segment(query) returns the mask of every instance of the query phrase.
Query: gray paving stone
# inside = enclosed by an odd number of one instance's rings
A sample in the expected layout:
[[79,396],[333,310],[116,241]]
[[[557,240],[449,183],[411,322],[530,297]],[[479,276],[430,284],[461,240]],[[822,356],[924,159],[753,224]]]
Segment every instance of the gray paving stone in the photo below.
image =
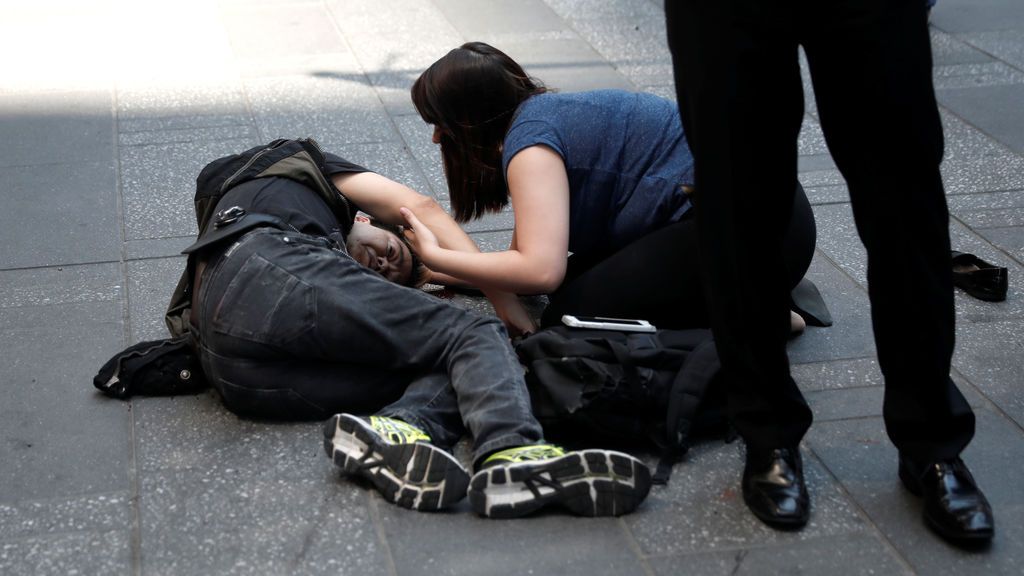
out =
[[817,169],[811,169],[799,172],[799,179],[801,183],[805,188],[809,188],[829,186],[845,186],[845,180],[837,167],[833,167]]
[[1005,86],[988,86],[961,89],[937,90],[937,96],[941,104],[1001,142],[1019,154],[1024,153],[1024,120],[1019,113],[1024,99],[1024,83]]
[[569,21],[590,19],[605,20],[620,20],[631,21],[639,19],[649,19],[664,18],[664,11],[661,4],[640,0],[545,0],[550,7],[562,18]]
[[382,175],[407,186],[423,194],[430,195],[431,190],[420,164],[413,157],[410,150],[400,142],[388,142],[386,143],[342,145],[334,149],[326,149]]
[[817,153],[819,154],[802,155],[798,156],[798,172],[802,173],[806,172],[825,171],[836,171],[837,168],[830,154],[826,153]]
[[936,67],[957,64],[991,62],[994,58],[985,52],[992,52],[988,50],[983,52],[968,44],[966,35],[955,36],[933,27],[930,30],[933,62]]
[[512,231],[507,229],[506,231],[490,232],[479,232],[471,234],[472,239],[476,242],[481,251],[486,252],[492,252],[508,250],[511,241]]
[[244,125],[237,124],[231,125],[203,128],[188,128],[165,130],[154,130],[127,132],[121,132],[118,136],[118,142],[121,147],[128,146],[201,142],[215,140],[241,139],[246,140],[256,140],[258,135],[254,126],[250,124]]
[[1014,66],[1019,69],[1024,69],[1024,32],[1019,25],[1016,30],[1006,30],[994,32],[968,33],[958,35],[958,39],[963,41]]
[[360,575],[388,574],[386,552],[380,543],[363,495],[358,491],[335,485],[322,474],[309,475],[304,480],[258,477],[228,472],[179,471],[143,476],[140,489],[140,508],[141,538],[146,545],[142,555],[142,573],[191,574],[271,574],[322,573]]
[[829,153],[820,123],[814,118],[810,116],[805,116],[801,126],[801,130],[798,136],[798,154],[802,156],[805,155],[817,155]]
[[935,67],[933,71],[934,85],[937,90],[980,87],[985,86],[1002,86],[1020,84],[1024,83],[1024,73],[1002,62],[996,62],[956,64]]
[[102,162],[0,168],[0,189],[4,189],[4,206],[0,219],[3,240],[0,244],[0,268],[9,268],[83,263],[115,260],[119,257],[115,168],[110,157]]
[[999,228],[983,230],[979,230],[978,234],[982,236],[987,240],[1000,249],[1006,252],[1013,257],[1019,262],[1024,262],[1024,227],[1018,226],[1019,227]]
[[643,86],[641,91],[653,94],[674,102],[677,102],[677,97],[674,85],[659,85],[655,86]]
[[835,576],[889,574],[912,574],[887,545],[875,535],[859,535],[833,537],[781,546],[737,550],[733,551],[653,558],[649,560],[655,574],[667,576],[677,574],[684,570],[689,574],[733,576],[772,574],[830,574]]
[[1024,208],[1024,191],[1016,190],[1015,191],[984,193],[951,196],[947,198],[947,203],[952,214],[968,213],[973,211],[997,209],[1018,208]]
[[[834,326],[826,328],[808,327],[804,334],[791,340],[787,349],[792,364],[873,356],[875,352],[871,327],[867,293],[845,274],[817,253],[806,276],[817,285],[830,311],[834,322]],[[827,229],[823,222],[818,220],[819,230]],[[819,250],[823,241],[819,236]]]
[[86,302],[71,304],[0,309],[0,326],[8,327],[0,333],[0,349],[4,350],[6,359],[0,370],[0,381],[5,382],[5,400],[0,406],[0,421],[4,422],[3,441],[0,446],[0,502],[6,503],[128,490],[129,437],[128,404],[106,398],[94,389],[90,380],[95,371],[122,346],[121,330],[122,308],[120,302]]
[[366,73],[374,84],[404,89],[406,94],[414,79],[431,64],[449,51],[466,41],[433,3],[414,0],[392,0],[386,3],[369,3],[356,0],[331,0],[327,5]]
[[1024,370],[1024,354],[1020,353],[1024,345],[1024,323],[1020,319],[980,324],[960,324],[957,334],[957,348],[954,355],[953,366],[1020,426],[1024,427],[1024,397],[1020,394],[1021,374]]
[[811,205],[828,204],[840,204],[849,202],[849,193],[846,185],[834,185],[828,186],[805,187],[805,192]]
[[[384,503],[380,505],[381,524],[388,540],[397,574],[417,574],[426,573],[438,575],[476,574],[480,575],[533,574],[636,574],[644,572],[643,565],[632,549],[620,521],[615,519],[587,519],[574,517],[555,511],[513,521],[498,521],[477,517],[464,501],[453,512],[427,515],[406,510]],[[433,544],[437,534],[444,534],[448,543],[442,553]]]
[[123,132],[211,128],[251,123],[241,84],[237,82],[175,86],[129,86],[118,88],[117,96],[118,131]]
[[601,89],[614,89],[635,90],[635,86],[617,70],[607,62],[585,42],[573,33],[569,38],[539,39],[513,39],[502,42],[498,47],[523,66],[527,73],[539,79],[547,86],[556,89],[560,92],[570,92]]
[[995,209],[991,209],[963,212],[959,216],[962,222],[969,227],[976,230],[987,228],[998,228],[1018,226],[1024,225],[1024,207],[1014,207],[1016,208]]
[[[805,397],[813,412],[815,422],[882,416],[884,389],[881,385],[861,387],[806,391]],[[975,388],[958,376],[954,376],[954,380],[970,405],[975,407],[990,406],[989,402],[977,392]]]
[[180,256],[182,251],[196,240],[196,235],[165,238],[132,240],[125,242],[125,260],[136,260],[152,258],[163,258]]
[[33,500],[8,503],[0,503],[0,547],[3,541],[26,537],[73,532],[104,532],[113,530],[130,529],[133,518],[130,492],[124,491],[55,498],[48,500]]
[[247,79],[246,85],[261,136],[265,140],[312,136],[326,149],[333,150],[344,144],[393,141],[398,138],[374,90],[363,82],[337,77],[288,76],[284,77]]
[[[284,57],[291,58],[308,55],[345,53],[349,50],[330,17],[325,7],[318,3],[311,4],[281,5],[236,5],[223,8],[221,14],[234,54],[242,59],[275,59]],[[281,50],[286,45],[288,50]]]
[[419,114],[398,116],[393,119],[409,150],[416,160],[427,179],[434,197],[440,201],[448,200],[449,196],[447,184],[444,173],[443,162],[439,146],[432,142],[433,127],[423,121]]
[[1011,29],[1019,27],[1019,23],[1024,20],[1024,6],[1014,0],[947,0],[933,9],[930,16],[930,21],[932,25],[945,31],[954,33],[963,32],[976,32]]
[[472,0],[434,0],[434,3],[458,32],[468,39],[477,39],[486,40],[488,36],[514,34],[531,34],[562,31],[565,27],[563,21],[541,0],[493,0],[483,3]]
[[130,533],[126,530],[115,531],[59,534],[6,541],[0,539],[0,572],[9,576],[52,574],[120,575],[130,573],[132,568]]
[[174,471],[190,470],[203,477],[216,478],[252,478],[300,480],[323,476],[329,462],[324,452],[320,422],[277,423],[248,420],[238,417],[223,407],[217,394],[211,390],[194,396],[140,398],[135,400],[138,467],[143,476],[148,477]]
[[117,301],[124,292],[119,268],[117,264],[103,264],[38,268],[0,271],[0,308],[54,305],[84,302]]
[[791,364],[791,373],[803,392],[870,387],[880,387],[884,382],[876,359],[873,355],[869,357],[835,360],[820,362],[797,363]]
[[940,107],[940,115],[942,120],[944,135],[944,162],[963,160],[971,160],[989,157],[996,157],[1002,160],[1007,161],[1016,157],[1006,146],[953,113]]
[[197,233],[193,203],[196,176],[206,164],[220,157],[245,150],[259,144],[256,139],[238,139],[123,147],[121,149],[121,171],[125,235],[127,240],[174,237]]
[[[514,227],[514,214],[512,210],[511,203],[501,210],[501,212],[488,214],[476,220],[462,224],[463,228],[468,232],[487,232],[507,230],[512,230]],[[441,202],[441,205],[450,213],[452,213],[450,202]]]
[[3,127],[3,137],[0,141],[0,166],[50,165],[60,163],[111,162],[114,157],[113,140],[113,115],[111,109],[111,92],[105,91],[28,93],[24,92],[0,94],[0,123]]
[[809,454],[804,454],[805,477],[814,502],[809,524],[800,532],[780,532],[766,526],[754,517],[743,502],[740,484],[743,461],[742,443],[725,444],[717,441],[698,444],[689,452],[685,461],[675,466],[671,480],[666,486],[653,489],[641,512],[624,518],[645,556],[728,550],[745,547],[791,545],[827,537],[843,537],[869,533],[870,529],[817,460]]
[[131,323],[130,343],[168,337],[167,329],[164,322],[164,315],[177,282],[185,268],[186,260],[183,255],[173,257],[141,260],[128,262],[126,266],[128,285],[129,312]]
[[806,441],[891,544],[918,573],[938,574],[989,573],[1011,573],[1019,567],[1024,550],[1024,518],[1016,466],[1007,466],[1006,462],[1019,462],[1024,455],[1021,429],[986,410],[975,410],[978,420],[977,435],[962,455],[996,511],[997,533],[991,552],[963,551],[946,544],[928,530],[922,522],[920,501],[909,495],[897,479],[897,454],[887,437],[880,418],[825,422],[812,426]]
[[627,21],[593,19],[572,21],[572,27],[604,57],[637,86],[673,85],[673,75],[670,56],[667,46],[664,17],[652,17]]
[[945,190],[948,195],[1011,190],[1024,188],[1024,158],[1008,154],[1000,156],[983,156],[970,159],[949,158],[943,161],[941,168]]

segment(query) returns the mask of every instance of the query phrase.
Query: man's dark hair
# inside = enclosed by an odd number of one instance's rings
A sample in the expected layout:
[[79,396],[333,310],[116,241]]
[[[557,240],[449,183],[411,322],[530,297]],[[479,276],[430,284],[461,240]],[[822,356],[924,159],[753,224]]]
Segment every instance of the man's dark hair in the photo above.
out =
[[393,234],[408,248],[410,256],[410,277],[400,284],[407,286],[414,287],[419,287],[427,281],[428,270],[404,234],[404,227],[385,223],[375,218],[369,218],[369,223],[375,227]]
[[539,81],[527,75],[521,66],[500,50],[482,42],[469,42],[453,50],[433,64],[418,77],[411,90],[412,101],[423,120],[439,129],[443,162],[456,221],[463,222],[500,210],[508,203],[508,189],[502,169],[501,146],[514,114],[521,103],[530,97],[548,91]]

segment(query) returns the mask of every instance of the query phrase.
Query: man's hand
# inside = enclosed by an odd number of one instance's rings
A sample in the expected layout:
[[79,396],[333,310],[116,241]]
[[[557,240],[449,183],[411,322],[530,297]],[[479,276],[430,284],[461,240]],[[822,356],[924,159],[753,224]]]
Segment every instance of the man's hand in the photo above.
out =
[[492,294],[491,301],[498,318],[502,320],[509,334],[513,338],[524,336],[534,333],[538,328],[515,294],[503,293]]

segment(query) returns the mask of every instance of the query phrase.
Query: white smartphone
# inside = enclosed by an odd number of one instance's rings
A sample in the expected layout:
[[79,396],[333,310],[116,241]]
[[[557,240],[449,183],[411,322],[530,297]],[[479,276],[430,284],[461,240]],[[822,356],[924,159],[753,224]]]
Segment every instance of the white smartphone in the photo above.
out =
[[563,315],[562,320],[563,324],[570,327],[609,330],[639,332],[655,332],[656,328],[646,320],[600,317],[585,316]]

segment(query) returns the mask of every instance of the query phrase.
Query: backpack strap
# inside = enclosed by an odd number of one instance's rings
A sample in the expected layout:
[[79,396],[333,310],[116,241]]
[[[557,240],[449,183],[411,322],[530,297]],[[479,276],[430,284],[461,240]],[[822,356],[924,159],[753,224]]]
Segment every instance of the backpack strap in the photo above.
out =
[[689,447],[688,442],[691,424],[706,391],[721,367],[714,340],[708,337],[694,348],[688,355],[684,364],[675,377],[669,396],[666,425],[666,431],[669,443],[663,452],[652,480],[656,484],[666,484],[671,475],[673,465],[682,459]]

